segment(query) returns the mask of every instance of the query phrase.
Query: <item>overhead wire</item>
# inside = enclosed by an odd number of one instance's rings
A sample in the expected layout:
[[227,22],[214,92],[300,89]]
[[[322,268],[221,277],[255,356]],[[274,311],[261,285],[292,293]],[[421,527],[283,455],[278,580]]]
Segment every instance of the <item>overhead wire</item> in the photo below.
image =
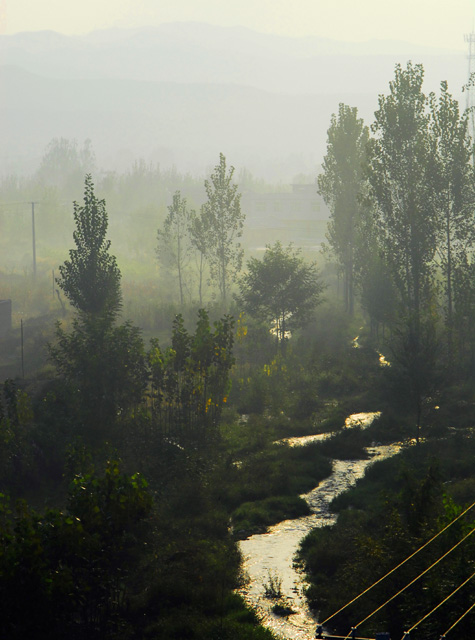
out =
[[475,603],[473,603],[453,624],[445,632],[441,637],[445,637],[459,622],[475,608]]
[[456,593],[461,589],[471,580],[475,577],[475,572],[473,572],[471,576],[467,579],[455,589],[443,600],[435,607],[415,624],[406,632],[411,633],[415,629],[431,615],[451,598]]
[[440,531],[405,559],[358,595],[330,616],[320,623],[322,626],[326,624],[337,615],[383,581],[415,556],[430,544],[473,508],[475,506],[475,502],[467,508],[453,520]]
[[[475,533],[475,528],[474,528],[450,549],[440,557],[426,569],[417,576],[405,586],[387,600],[370,614],[358,623],[354,628],[357,628],[369,620],[374,615],[382,609],[416,582],[444,559],[467,539]],[[350,632],[345,639],[346,640],[350,637],[351,631]]]

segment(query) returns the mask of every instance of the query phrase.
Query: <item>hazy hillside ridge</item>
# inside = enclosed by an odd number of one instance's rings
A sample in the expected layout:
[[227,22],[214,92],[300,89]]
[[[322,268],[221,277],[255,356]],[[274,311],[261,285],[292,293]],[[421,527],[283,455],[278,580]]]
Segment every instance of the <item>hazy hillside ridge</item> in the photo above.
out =
[[425,65],[427,90],[436,89],[441,79],[447,79],[455,95],[466,80],[467,66],[462,53],[397,42],[348,43],[319,38],[291,38],[260,33],[240,27],[228,28],[196,23],[170,23],[155,28],[102,30],[78,38],[49,31],[0,36],[0,83],[3,89],[0,104],[1,131],[4,142],[0,173],[28,172],[52,137],[92,139],[100,165],[121,169],[137,156],[201,174],[222,149],[236,162],[269,179],[289,180],[298,172],[316,173],[323,156],[329,119],[341,101],[356,106],[364,119],[370,121],[377,104],[377,95],[385,90],[396,63],[412,59]]

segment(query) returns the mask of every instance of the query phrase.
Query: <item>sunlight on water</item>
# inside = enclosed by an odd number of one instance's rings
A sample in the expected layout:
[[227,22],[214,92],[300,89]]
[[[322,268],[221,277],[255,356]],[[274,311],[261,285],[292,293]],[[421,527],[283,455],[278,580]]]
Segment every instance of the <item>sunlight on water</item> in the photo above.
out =
[[[258,613],[262,618],[263,624],[271,629],[278,637],[296,640],[310,640],[314,638],[316,622],[308,608],[303,593],[305,585],[300,572],[292,563],[300,542],[313,528],[333,524],[336,520],[336,516],[330,512],[329,505],[332,499],[356,483],[364,474],[367,467],[375,461],[392,456],[400,450],[400,444],[367,448],[370,460],[342,461],[334,460],[332,475],[323,481],[313,490],[304,496],[312,511],[312,515],[297,519],[284,521],[270,528],[268,533],[255,535],[240,542],[240,548],[244,558],[244,569],[250,579],[248,585],[240,591],[247,601]],[[273,575],[282,580],[282,592],[285,600],[295,613],[287,618],[278,617],[271,612],[273,601],[264,597],[264,584],[269,581],[269,575]],[[349,417],[345,423],[346,427],[357,426],[368,426],[381,413],[376,412],[365,414],[355,414]],[[317,440],[322,440],[333,434],[317,434],[319,435],[286,439],[293,447]]]
[[353,428],[358,427],[363,429],[369,427],[373,422],[377,418],[381,416],[381,412],[369,412],[365,413],[360,413],[352,414],[346,418],[344,428]]
[[391,366],[391,364],[390,362],[386,360],[385,356],[383,354],[379,353],[379,358],[380,366],[386,367]]
[[314,442],[323,441],[332,437],[334,435],[333,431],[319,434],[306,436],[285,438],[281,440],[277,441],[277,443],[283,443],[287,444],[292,447],[297,446],[304,446]]

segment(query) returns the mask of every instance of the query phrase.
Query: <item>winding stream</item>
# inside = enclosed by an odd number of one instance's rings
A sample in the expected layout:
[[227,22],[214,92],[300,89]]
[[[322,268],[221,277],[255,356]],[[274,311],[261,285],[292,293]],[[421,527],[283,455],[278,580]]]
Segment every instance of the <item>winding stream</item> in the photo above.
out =
[[[250,579],[248,584],[240,591],[246,600],[261,616],[263,624],[274,632],[276,636],[293,640],[310,640],[314,638],[316,622],[308,608],[303,594],[304,584],[303,577],[293,565],[293,559],[301,540],[314,528],[333,524],[336,520],[336,516],[330,512],[329,505],[332,499],[356,483],[364,474],[367,467],[374,462],[394,455],[400,450],[401,444],[373,446],[367,449],[370,456],[368,460],[333,461],[333,473],[314,489],[302,496],[309,504],[312,514],[298,519],[284,521],[270,528],[267,533],[254,535],[240,542],[240,547],[244,560],[244,569]],[[269,583],[269,576],[273,576],[280,580],[283,597],[295,613],[286,618],[274,615],[271,611],[273,601],[264,597],[264,584]],[[369,426],[378,413],[354,414],[346,420],[345,427],[360,426]],[[304,445],[312,441],[325,439],[333,434],[318,434],[320,435],[286,439],[291,446]]]

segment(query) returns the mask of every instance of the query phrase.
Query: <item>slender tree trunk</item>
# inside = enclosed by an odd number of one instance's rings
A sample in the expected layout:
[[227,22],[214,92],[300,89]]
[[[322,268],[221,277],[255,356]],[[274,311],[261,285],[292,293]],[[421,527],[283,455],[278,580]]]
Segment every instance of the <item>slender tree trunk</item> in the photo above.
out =
[[[219,245],[219,255],[218,259],[219,263],[218,269],[219,285],[221,291],[222,301],[225,302],[227,293],[226,288],[226,266],[225,253],[224,240],[221,238]],[[221,237],[223,232],[221,230]]]
[[348,267],[349,266],[345,265],[344,270],[344,296],[345,312],[348,313],[349,309],[349,280]]
[[180,234],[178,229],[177,240],[177,259],[178,277],[179,281],[180,299],[180,303],[182,307],[184,303],[183,296],[182,276],[181,261],[181,249]]
[[419,445],[420,443],[421,417],[422,415],[422,402],[420,396],[417,401],[417,425],[416,440],[416,444]]
[[200,256],[199,277],[199,296],[200,308],[202,305],[202,286],[203,266],[203,254],[204,253],[200,252]]
[[280,349],[282,354],[286,353],[285,352],[286,347],[285,336],[286,329],[285,316],[285,312],[282,313],[282,314],[280,337]]
[[452,292],[452,249],[451,244],[450,221],[450,211],[448,207],[446,214],[446,228],[447,250],[447,334],[448,360],[449,364],[451,363],[453,350],[452,339],[453,307]]
[[351,317],[354,313],[354,278],[353,269],[354,271],[353,262],[353,250],[351,246],[350,251],[350,260],[348,270],[348,312]]

